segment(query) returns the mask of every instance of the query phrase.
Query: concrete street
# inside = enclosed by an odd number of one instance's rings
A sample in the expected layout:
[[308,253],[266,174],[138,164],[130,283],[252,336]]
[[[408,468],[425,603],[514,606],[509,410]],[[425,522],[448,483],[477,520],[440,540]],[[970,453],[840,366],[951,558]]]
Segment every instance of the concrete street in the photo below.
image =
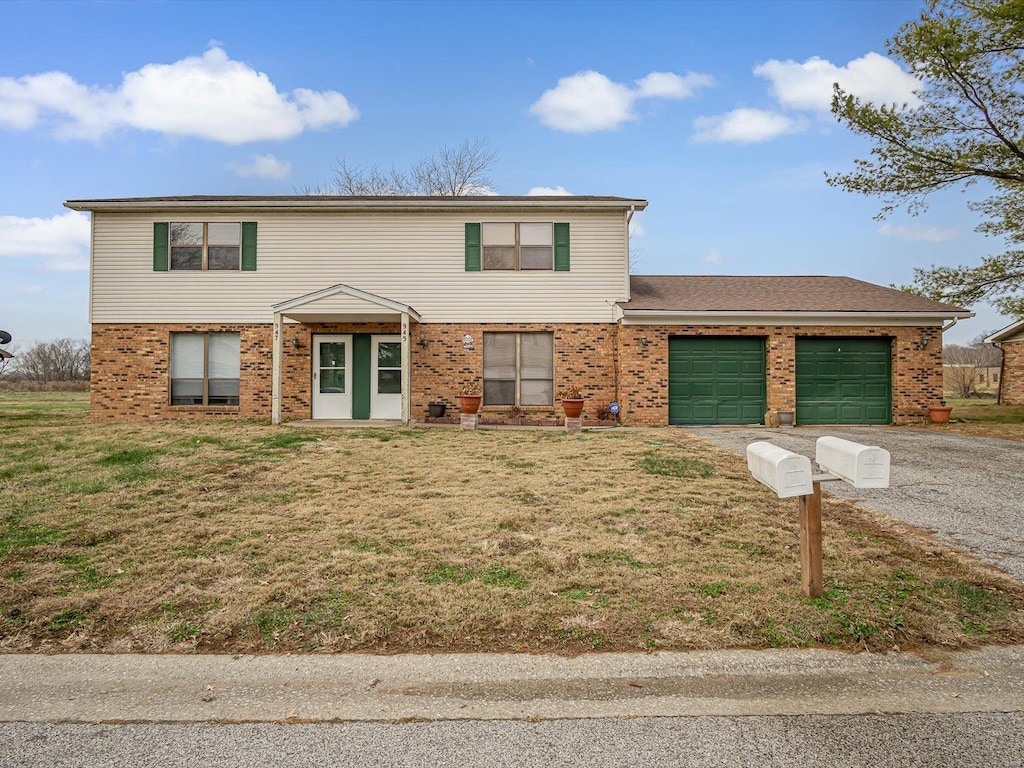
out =
[[824,649],[635,654],[593,654],[577,657],[483,654],[419,656],[274,656],[0,655],[5,692],[0,709],[0,766],[238,765],[560,766],[564,765],[881,766],[1020,766],[1024,759],[1024,647],[993,648],[923,657],[911,653],[849,654]]

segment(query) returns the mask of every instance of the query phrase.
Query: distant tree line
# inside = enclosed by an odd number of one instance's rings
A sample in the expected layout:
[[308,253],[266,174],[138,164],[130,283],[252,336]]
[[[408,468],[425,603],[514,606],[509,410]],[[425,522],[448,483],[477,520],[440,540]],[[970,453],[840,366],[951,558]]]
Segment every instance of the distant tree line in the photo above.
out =
[[42,383],[80,381],[88,381],[90,374],[90,348],[88,340],[63,338],[52,341],[38,341],[23,351],[16,346],[9,346],[5,349],[12,356],[0,358],[0,379],[26,381]]

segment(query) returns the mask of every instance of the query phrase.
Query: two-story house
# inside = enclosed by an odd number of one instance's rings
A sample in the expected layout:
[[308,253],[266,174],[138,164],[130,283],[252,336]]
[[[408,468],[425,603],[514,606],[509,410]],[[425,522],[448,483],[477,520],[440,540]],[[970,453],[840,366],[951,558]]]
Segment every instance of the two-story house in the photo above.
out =
[[92,415],[97,418],[172,418],[233,415],[273,419],[424,419],[431,401],[453,402],[465,382],[482,386],[485,413],[511,409],[549,419],[559,416],[556,393],[571,383],[584,389],[589,416],[616,401],[625,424],[760,423],[780,412],[795,413],[798,423],[884,423],[922,420],[942,396],[941,335],[943,323],[971,312],[845,277],[630,276],[629,220],[647,201],[613,197],[460,197],[192,196],[68,201],[67,208],[92,212],[90,319],[92,326]]

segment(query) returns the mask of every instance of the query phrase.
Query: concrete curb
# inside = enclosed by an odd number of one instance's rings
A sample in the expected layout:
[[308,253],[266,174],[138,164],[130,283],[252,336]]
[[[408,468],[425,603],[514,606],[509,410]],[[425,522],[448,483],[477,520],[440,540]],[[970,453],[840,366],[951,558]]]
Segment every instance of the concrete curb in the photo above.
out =
[[1024,712],[1024,645],[944,654],[931,661],[911,653],[851,654],[826,650],[782,650],[636,654],[624,653],[593,654],[572,658],[544,655],[503,654],[282,656],[172,655],[0,655],[0,676],[5,682],[0,721],[65,722],[263,722],[599,718],[603,717],[991,712]]

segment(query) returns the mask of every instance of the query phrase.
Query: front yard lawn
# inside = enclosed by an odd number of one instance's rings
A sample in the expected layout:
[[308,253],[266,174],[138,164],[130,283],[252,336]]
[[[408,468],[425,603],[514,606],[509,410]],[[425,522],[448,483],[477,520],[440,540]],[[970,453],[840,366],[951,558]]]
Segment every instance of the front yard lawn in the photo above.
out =
[[957,647],[1024,640],[1024,586],[891,520],[830,499],[824,505],[825,595],[812,601],[800,596],[797,506],[751,481],[744,460],[675,429],[595,432],[463,431],[453,428],[305,430],[246,422],[90,424],[81,393],[0,393],[0,649],[11,651],[546,651],[631,650],[823,645],[850,648]]

